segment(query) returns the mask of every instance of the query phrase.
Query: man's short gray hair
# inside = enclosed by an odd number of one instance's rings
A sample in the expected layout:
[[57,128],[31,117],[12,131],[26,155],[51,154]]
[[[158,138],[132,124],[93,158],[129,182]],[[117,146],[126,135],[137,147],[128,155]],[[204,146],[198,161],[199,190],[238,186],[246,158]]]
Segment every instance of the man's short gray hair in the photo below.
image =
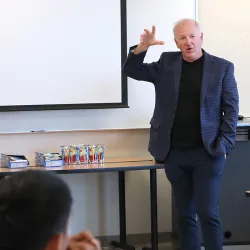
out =
[[201,32],[201,28],[199,24],[196,20],[189,18],[183,18],[185,19],[181,19],[176,22],[175,23],[173,29],[174,36],[175,34],[176,29],[181,23],[189,21],[194,22],[195,25],[200,32]]

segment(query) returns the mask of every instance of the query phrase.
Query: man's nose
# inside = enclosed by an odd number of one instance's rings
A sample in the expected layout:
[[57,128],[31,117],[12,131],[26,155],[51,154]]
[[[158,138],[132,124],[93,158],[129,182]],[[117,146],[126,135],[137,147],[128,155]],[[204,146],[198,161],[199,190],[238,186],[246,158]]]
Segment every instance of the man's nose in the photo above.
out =
[[191,44],[191,40],[188,36],[186,39],[186,45],[190,45]]

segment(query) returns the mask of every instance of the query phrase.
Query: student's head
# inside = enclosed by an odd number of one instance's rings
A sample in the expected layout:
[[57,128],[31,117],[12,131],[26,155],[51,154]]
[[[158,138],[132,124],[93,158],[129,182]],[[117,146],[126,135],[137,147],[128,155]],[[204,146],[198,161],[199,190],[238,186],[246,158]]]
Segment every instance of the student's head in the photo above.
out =
[[201,58],[202,52],[203,34],[200,29],[199,24],[195,21],[191,19],[182,19],[176,23],[173,30],[174,34],[174,39],[177,46],[181,51],[184,59],[191,62],[197,60],[200,56]]
[[65,250],[68,243],[68,228],[72,202],[71,192],[68,186],[59,176],[45,171],[32,170],[18,172],[7,178],[0,181],[0,249],[13,250]]

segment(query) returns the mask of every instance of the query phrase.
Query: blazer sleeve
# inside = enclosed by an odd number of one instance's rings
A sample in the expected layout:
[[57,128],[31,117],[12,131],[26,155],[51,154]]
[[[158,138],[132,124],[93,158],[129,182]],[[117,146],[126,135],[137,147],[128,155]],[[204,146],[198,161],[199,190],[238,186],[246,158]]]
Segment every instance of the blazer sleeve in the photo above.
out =
[[139,54],[134,54],[133,51],[136,47],[138,45],[131,47],[127,58],[122,68],[123,73],[127,76],[136,80],[143,81],[152,82],[150,83],[155,83],[156,78],[159,71],[162,58],[162,54],[161,57],[158,61],[150,63],[143,63],[144,59],[146,55],[147,51],[143,52]]
[[235,141],[236,135],[236,131],[238,118],[239,108],[239,97],[237,85],[234,75],[234,64],[230,63],[223,81],[222,90],[222,110],[224,114],[222,117],[220,128],[220,135],[226,150],[228,153],[233,149]]

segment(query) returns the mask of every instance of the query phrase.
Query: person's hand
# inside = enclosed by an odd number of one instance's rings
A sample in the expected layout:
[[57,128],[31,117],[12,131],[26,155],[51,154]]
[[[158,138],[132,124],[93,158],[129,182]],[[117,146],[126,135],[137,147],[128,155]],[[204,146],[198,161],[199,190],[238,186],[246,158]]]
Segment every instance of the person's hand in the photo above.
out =
[[71,237],[69,243],[67,250],[101,250],[101,247],[99,241],[95,238],[93,236],[90,232],[87,231],[83,231],[78,234]]
[[144,32],[141,34],[140,41],[145,47],[149,47],[155,45],[164,45],[164,42],[156,39],[155,37],[156,29],[154,25],[152,27],[151,33],[148,29],[144,29]]
[[144,32],[141,34],[140,39],[140,43],[135,50],[134,53],[137,54],[141,53],[143,51],[147,50],[150,46],[159,45],[164,45],[164,42],[156,39],[155,36],[156,29],[154,25],[152,27],[151,33],[148,29],[144,29]]

